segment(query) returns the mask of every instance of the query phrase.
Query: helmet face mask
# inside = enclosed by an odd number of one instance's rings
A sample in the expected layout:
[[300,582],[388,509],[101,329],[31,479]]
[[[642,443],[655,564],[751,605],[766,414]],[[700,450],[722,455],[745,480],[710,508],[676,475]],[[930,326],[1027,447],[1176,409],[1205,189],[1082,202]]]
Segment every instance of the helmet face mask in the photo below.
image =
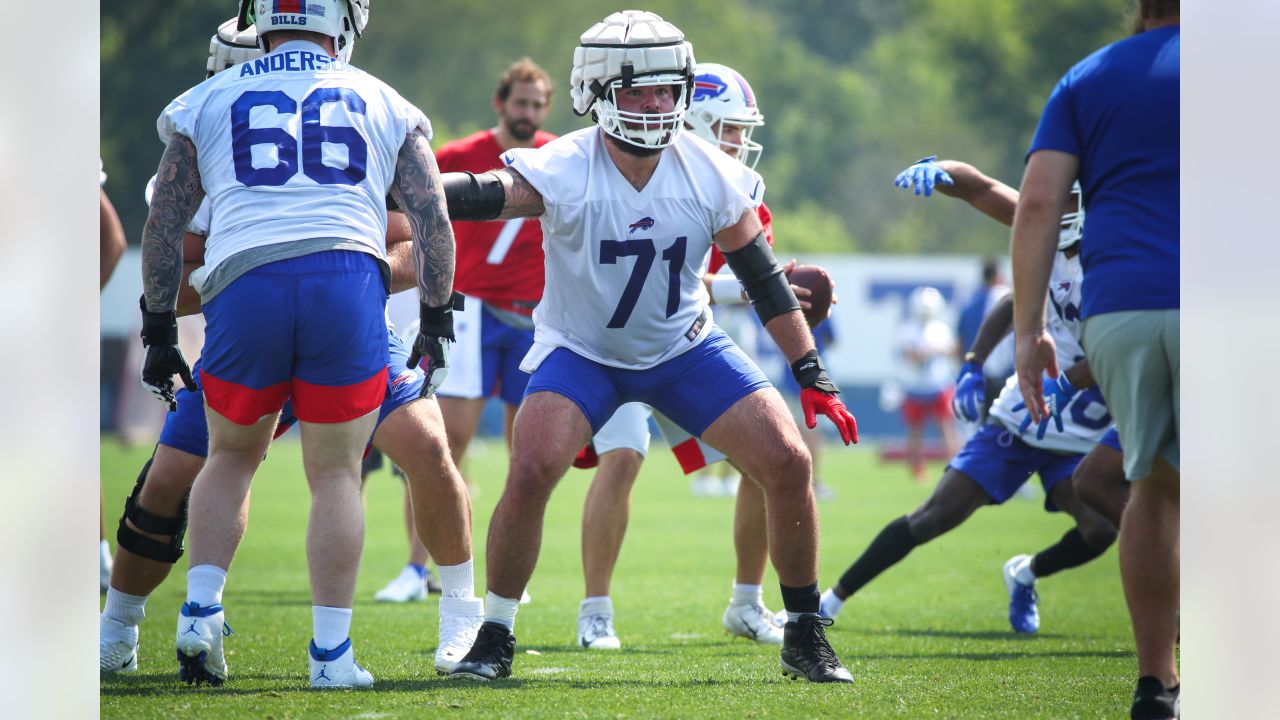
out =
[[[689,101],[687,78],[677,74],[667,73],[656,73],[633,78],[628,86],[621,78],[609,82],[604,98],[597,99],[592,109],[593,118],[607,134],[623,142],[642,148],[659,148],[667,146],[673,141],[683,122]],[[646,113],[623,111],[618,104],[618,93],[632,88],[659,87],[671,87],[675,98],[674,109],[668,112]]]
[[[671,144],[680,132],[692,95],[694,62],[692,48],[680,30],[653,13],[641,11],[624,11],[611,15],[582,34],[579,47],[575,49],[570,82],[574,113],[579,116],[590,115],[607,135],[623,143],[646,149],[660,149]],[[674,86],[675,104],[673,111],[657,113],[639,113],[620,110],[618,102],[619,92],[627,89],[661,85]]]
[[244,30],[251,26],[258,26],[258,45],[263,51],[267,51],[264,37],[274,30],[296,30],[314,32],[333,38],[336,56],[344,62],[349,62],[355,41],[361,36],[368,21],[370,0],[240,0],[237,30]]
[[1060,252],[1080,242],[1083,237],[1083,225],[1085,218],[1082,196],[1082,189],[1078,181],[1073,184],[1071,191],[1071,200],[1069,204],[1075,208],[1063,214],[1060,220],[1059,238],[1057,248]]
[[[700,63],[696,68],[691,106],[684,122],[700,137],[724,149],[731,148],[735,157],[752,169],[758,163],[763,147],[758,143],[751,140],[753,129],[764,124],[764,118],[756,105],[754,94],[746,80],[732,68],[714,63]],[[739,142],[725,141],[724,130],[728,126],[742,128]]]

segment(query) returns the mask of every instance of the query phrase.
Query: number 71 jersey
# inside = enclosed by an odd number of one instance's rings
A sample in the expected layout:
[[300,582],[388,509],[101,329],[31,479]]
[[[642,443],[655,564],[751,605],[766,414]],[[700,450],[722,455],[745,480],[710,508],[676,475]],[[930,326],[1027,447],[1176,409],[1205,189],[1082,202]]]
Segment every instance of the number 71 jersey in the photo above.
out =
[[213,213],[205,258],[210,273],[229,256],[251,248],[312,238],[332,238],[350,242],[385,259],[386,195],[394,176],[398,154],[406,136],[417,127],[429,141],[432,128],[423,113],[377,78],[326,55],[316,44],[293,40],[262,57],[231,67],[184,93],[166,107],[156,122],[161,141],[167,144],[175,134],[185,135],[195,144],[202,183]]
[[565,347],[584,357],[609,366],[628,369],[646,369],[685,352],[705,339],[711,325],[708,301],[701,278],[715,233],[732,225],[761,202],[765,186],[759,175],[706,141],[683,131],[661,154],[657,167],[642,190],[635,189],[609,157],[602,132],[595,125],[561,137],[538,149],[512,149],[503,154],[503,162],[521,174],[541,194],[545,210],[541,218],[546,273],[543,299],[534,311],[535,346],[523,367],[527,372],[549,348]]

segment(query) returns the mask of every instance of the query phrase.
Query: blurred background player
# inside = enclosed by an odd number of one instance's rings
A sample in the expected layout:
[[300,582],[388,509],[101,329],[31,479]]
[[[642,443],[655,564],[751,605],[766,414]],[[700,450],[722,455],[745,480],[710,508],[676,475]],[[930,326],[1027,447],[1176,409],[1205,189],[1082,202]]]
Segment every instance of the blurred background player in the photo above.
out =
[[[586,596],[579,606],[577,644],[588,649],[619,649],[610,587],[629,519],[630,494],[650,445],[649,417],[653,416],[685,473],[704,473],[715,467],[732,469],[725,456],[641,402],[623,404],[594,436],[590,446],[599,460],[584,506],[581,546]],[[782,643],[782,628],[763,601],[762,584],[768,557],[764,496],[758,484],[750,480],[736,488],[737,498],[734,519],[734,543],[737,566],[730,603],[722,616],[722,625],[730,634],[768,644]],[[753,169],[763,147],[750,138],[754,129],[765,123],[749,84],[738,72],[724,65],[700,62],[695,68],[693,96],[684,123],[693,136],[706,140]],[[723,254],[713,246],[702,280],[712,304],[716,306],[717,327],[724,309],[747,303],[741,282],[726,269],[723,275],[715,274],[726,265]],[[772,245],[771,213],[762,201],[756,208],[767,242]],[[809,290],[791,286],[805,308]],[[758,325],[753,317],[747,326],[753,334]],[[782,269],[788,274],[794,266],[794,260]]]
[[[100,161],[100,288],[105,287],[126,248],[126,240],[122,223],[104,189],[107,176]],[[105,534],[105,522],[100,493],[100,590],[103,594],[107,591],[112,562],[110,547]]]
[[1039,381],[1044,371],[1057,372],[1055,339],[1046,332],[1043,288],[1050,282],[1054,208],[1078,181],[1092,211],[1088,236],[1081,249],[1087,279],[1080,309],[1088,358],[1115,415],[1126,477],[1133,484],[1121,525],[1120,570],[1135,637],[1139,676],[1130,714],[1134,719],[1167,718],[1178,715],[1180,686],[1177,658],[1180,533],[1180,13],[1178,0],[1139,0],[1135,36],[1108,45],[1075,64],[1053,88],[1029,148],[1020,201],[1011,240],[1017,340],[1017,371],[1023,396],[1035,419],[1047,412]]
[[[1056,543],[1034,555],[1016,555],[1004,564],[1002,577],[1010,598],[1008,617],[1014,631],[1032,634],[1040,629],[1035,580],[1088,562],[1105,552],[1116,536],[1115,525],[1082,502],[1074,491],[1071,475],[1082,459],[1106,434],[1112,422],[1079,345],[1079,303],[1082,272],[1078,255],[1085,215],[1078,192],[1062,215],[1053,282],[1049,290],[1055,314],[1050,324],[1068,371],[1062,378],[1046,378],[1045,388],[1055,396],[1052,426],[1048,417],[1033,428],[1030,417],[1018,394],[1016,377],[1011,376],[992,407],[989,419],[950,462],[930,497],[915,511],[888,524],[822,599],[823,612],[835,616],[847,599],[884,571],[901,561],[911,550],[959,526],[978,509],[989,504],[1002,504],[1026,483],[1033,472],[1039,474],[1046,495],[1045,509],[1070,513],[1077,524]],[[977,208],[1005,224],[1012,223],[1018,192],[968,166],[949,177],[929,158],[904,171],[912,183],[932,185],[936,181],[953,182],[964,191],[984,185],[991,189]],[[983,359],[1010,330],[1012,316],[998,308],[981,325],[972,354]],[[969,418],[976,419],[976,406],[959,404]],[[1011,296],[1000,302],[1011,306]]]
[[761,177],[707,143],[680,133],[694,84],[692,47],[677,28],[650,12],[616,12],[582,34],[571,75],[575,114],[593,116],[595,124],[536,149],[516,149],[503,155],[508,168],[478,177],[446,177],[452,207],[474,206],[474,217],[540,217],[547,250],[547,291],[535,314],[536,342],[522,366],[533,373],[515,424],[510,474],[491,521],[487,549],[486,618],[475,644],[452,675],[488,680],[509,676],[515,651],[514,623],[520,594],[537,564],[546,506],[552,491],[588,439],[625,402],[644,402],[717,448],[764,485],[769,501],[770,546],[788,614],[780,660],[784,672],[816,682],[852,682],[825,638],[826,621],[817,616],[817,521],[809,459],[782,401],[759,370],[709,321],[702,279],[704,261],[713,241],[720,246],[800,380],[809,419],[821,412],[837,425],[846,443],[856,439],[856,426],[817,356],[798,303],[768,247],[756,209],[764,189]]
[[953,393],[953,358],[956,353],[956,338],[950,326],[942,319],[946,309],[946,301],[936,288],[925,286],[914,289],[907,299],[905,317],[899,326],[896,336],[896,351],[903,361],[900,367],[899,383],[905,397],[902,402],[902,416],[908,429],[906,457],[912,475],[917,484],[925,483],[925,461],[924,432],[926,423],[931,421],[938,426],[948,458],[958,450],[959,440],[952,418],[950,406]]
[[[206,194],[211,201],[213,233],[205,254],[205,272],[197,284],[208,329],[201,360],[211,451],[193,486],[189,504],[191,568],[175,635],[182,678],[219,685],[226,680],[221,597],[229,566],[245,527],[241,509],[286,399],[301,424],[303,461],[312,495],[307,541],[314,632],[308,655],[312,687],[370,687],[373,676],[355,663],[350,637],[352,595],[364,534],[359,482],[360,458],[386,393],[388,353],[384,315],[389,278],[385,246],[387,191],[391,191],[410,221],[422,307],[422,326],[408,362],[428,359],[425,395],[433,393],[447,369],[446,343],[451,337],[453,239],[429,142],[431,126],[423,114],[384,83],[347,65],[353,45],[369,18],[366,0],[324,0],[304,5],[241,0],[241,28],[259,22],[272,29],[257,36],[266,56],[197,85],[165,109],[156,125],[165,147],[143,240],[144,385],[174,408],[172,375],[179,374],[189,390],[195,386],[176,342],[175,306],[181,280],[183,232]],[[287,118],[285,127],[253,128],[254,110],[266,105]],[[347,146],[345,155],[321,152],[324,143]],[[275,146],[275,153],[254,153],[265,145]]]
[[[533,343],[532,311],[542,297],[544,267],[540,224],[518,216],[500,224],[454,220],[457,266],[454,289],[466,296],[464,310],[454,313],[456,341],[450,351],[454,363],[438,395],[455,464],[463,469],[465,453],[475,435],[489,397],[498,396],[504,404],[504,434],[510,447],[511,427],[529,377],[518,365]],[[540,147],[556,137],[542,130],[555,88],[543,69],[526,57],[510,65],[499,78],[492,103],[498,121],[495,127],[441,145],[436,154],[441,172],[484,172],[502,167],[501,155],[509,149]],[[427,554],[410,533],[410,559],[399,575],[377,593],[378,600],[401,602],[423,596]],[[397,300],[390,301],[395,321]]]
[[[433,401],[419,401],[424,379],[421,370],[405,368],[408,354],[405,344],[388,331],[389,355],[387,392],[369,448],[381,448],[410,471],[408,482],[415,492],[424,535],[445,561],[441,567],[448,593],[440,602],[436,668],[446,672],[469,646],[482,617],[482,602],[475,598],[470,546],[470,507],[460,475],[450,460],[441,419]],[[120,559],[100,621],[100,668],[103,672],[136,671],[138,627],[149,595],[167,577],[173,564],[181,557],[187,516],[187,494],[207,455],[208,436],[201,391],[182,388],[176,394],[177,411],[169,414],[153,455],[144,467],[119,523],[117,555]],[[208,76],[260,55],[254,26],[238,32],[236,17],[224,23],[210,41]],[[185,278],[203,264],[204,241],[212,218],[208,202],[203,202],[184,236],[184,281],[177,308],[180,314],[200,312],[200,298]],[[403,213],[388,213],[387,243],[392,289],[410,287],[417,283],[412,261],[411,229]],[[297,422],[287,405],[276,433],[277,437]],[[199,362],[192,376],[199,383]]]

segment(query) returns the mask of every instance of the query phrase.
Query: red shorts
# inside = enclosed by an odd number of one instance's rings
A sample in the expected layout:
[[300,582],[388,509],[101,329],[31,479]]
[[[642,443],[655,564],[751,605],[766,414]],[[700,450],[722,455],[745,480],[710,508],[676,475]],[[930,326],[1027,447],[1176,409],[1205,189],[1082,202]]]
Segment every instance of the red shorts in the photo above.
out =
[[934,395],[928,396],[908,396],[904,401],[902,407],[903,419],[909,427],[917,427],[923,425],[929,419],[939,423],[945,422],[952,417],[951,403],[954,393],[954,388],[949,388]]

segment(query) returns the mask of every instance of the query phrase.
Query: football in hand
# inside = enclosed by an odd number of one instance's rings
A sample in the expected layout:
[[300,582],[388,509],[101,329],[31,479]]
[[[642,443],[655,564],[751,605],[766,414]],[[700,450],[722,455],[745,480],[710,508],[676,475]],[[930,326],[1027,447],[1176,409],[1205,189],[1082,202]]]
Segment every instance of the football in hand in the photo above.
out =
[[801,298],[802,302],[810,302],[811,308],[802,311],[808,324],[812,329],[828,317],[832,303],[833,287],[826,270],[819,266],[805,265],[797,265],[788,277],[788,281],[792,285],[810,290],[812,294],[807,298]]

